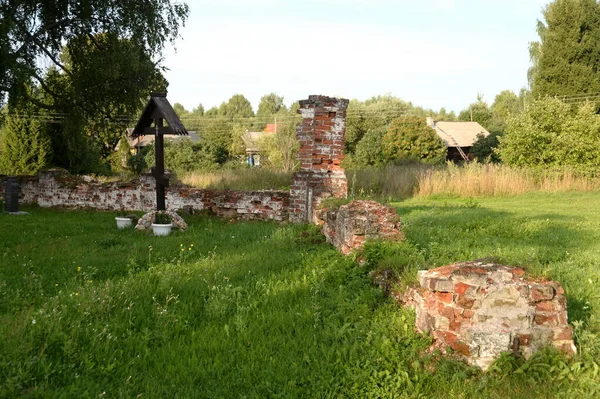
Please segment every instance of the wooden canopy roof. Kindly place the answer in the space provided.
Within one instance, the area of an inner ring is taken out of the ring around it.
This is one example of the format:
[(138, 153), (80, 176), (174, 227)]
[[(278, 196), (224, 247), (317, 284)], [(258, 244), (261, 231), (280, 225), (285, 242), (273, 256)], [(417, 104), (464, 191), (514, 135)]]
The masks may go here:
[(150, 97), (131, 135), (133, 137), (143, 136), (144, 135), (155, 134), (155, 128), (151, 127), (156, 119), (163, 119), (168, 126), (159, 127), (159, 134), (184, 135), (188, 135), (188, 132), (170, 104), (166, 97), (166, 93), (151, 93)]

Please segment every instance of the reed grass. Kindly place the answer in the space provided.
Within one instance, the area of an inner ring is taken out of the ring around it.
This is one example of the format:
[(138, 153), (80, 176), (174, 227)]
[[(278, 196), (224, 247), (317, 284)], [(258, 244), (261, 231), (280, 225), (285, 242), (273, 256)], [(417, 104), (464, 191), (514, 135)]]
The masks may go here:
[(220, 189), (243, 190), (289, 190), (291, 184), (292, 172), (283, 172), (260, 168), (242, 168), (244, 169), (222, 170), (207, 172), (192, 172), (179, 176), (180, 181), (185, 184), (195, 187), (201, 188)]
[(503, 165), (473, 163), (459, 166), (450, 163), (444, 168), (436, 168), (427, 170), (419, 176), (419, 183), (414, 195), (419, 196), (444, 195), (450, 194), (466, 197), (478, 197), (516, 195), (537, 191), (548, 192), (569, 192), (573, 191), (586, 192), (600, 189), (600, 180), (569, 169), (547, 169), (525, 168), (518, 169)]
[[(452, 195), (464, 197), (488, 197), (516, 195), (538, 191), (547, 192), (584, 192), (600, 190), (600, 179), (571, 169), (512, 168), (505, 165), (472, 163), (463, 165), (449, 164), (438, 166), (414, 164), (356, 169), (346, 169), (349, 199), (361, 199), (368, 198), (389, 201), (417, 196), (424, 197), (435, 195)], [(259, 168), (238, 169), (207, 172), (191, 172), (180, 177), (181, 182), (199, 188), (243, 190), (280, 189), (288, 191), (293, 174)]]

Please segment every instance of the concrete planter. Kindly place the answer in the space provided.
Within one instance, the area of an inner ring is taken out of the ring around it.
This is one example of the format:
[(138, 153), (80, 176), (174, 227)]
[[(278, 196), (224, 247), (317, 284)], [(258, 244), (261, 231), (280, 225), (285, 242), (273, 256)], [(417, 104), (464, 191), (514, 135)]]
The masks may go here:
[(132, 221), (130, 218), (120, 217), (115, 217), (118, 229), (124, 229), (128, 228), (132, 226)]
[(173, 225), (172, 223), (168, 224), (157, 224), (153, 223), (152, 226), (153, 232), (155, 236), (166, 236), (170, 234)]

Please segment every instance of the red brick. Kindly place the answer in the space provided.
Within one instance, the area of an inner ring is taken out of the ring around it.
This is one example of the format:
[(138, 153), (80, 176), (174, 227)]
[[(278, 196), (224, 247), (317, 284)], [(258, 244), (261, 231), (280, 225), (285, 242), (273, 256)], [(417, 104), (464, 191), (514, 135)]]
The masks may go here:
[(465, 295), (465, 294), (468, 289), (474, 287), (470, 285), (460, 282), (456, 283), (455, 283), (454, 287), (454, 291), (458, 294), (461, 295)]
[(440, 301), (444, 303), (452, 303), (453, 299), (453, 295), (452, 293), (440, 292), (435, 292), (435, 298)]
[(538, 302), (535, 304), (535, 308), (536, 312), (553, 312), (554, 310), (554, 303), (551, 301), (540, 301), (542, 302)]

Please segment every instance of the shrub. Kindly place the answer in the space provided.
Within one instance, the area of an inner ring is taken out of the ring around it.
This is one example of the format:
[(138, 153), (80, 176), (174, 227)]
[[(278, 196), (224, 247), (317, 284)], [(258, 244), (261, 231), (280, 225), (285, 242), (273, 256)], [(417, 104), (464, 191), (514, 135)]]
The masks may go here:
[(4, 173), (13, 175), (20, 174), (26, 174), (33, 175), (48, 165), (51, 158), (52, 148), (49, 138), (38, 121), (27, 116), (10, 115), (3, 129), (0, 153), (0, 168)]
[(422, 117), (411, 116), (393, 120), (390, 125), (387, 132), (382, 139), (382, 143), (383, 155), (387, 161), (391, 161), (399, 159), (415, 159), (427, 163), (440, 163), (445, 159), (447, 151), (446, 146), (431, 127), (430, 128)]

